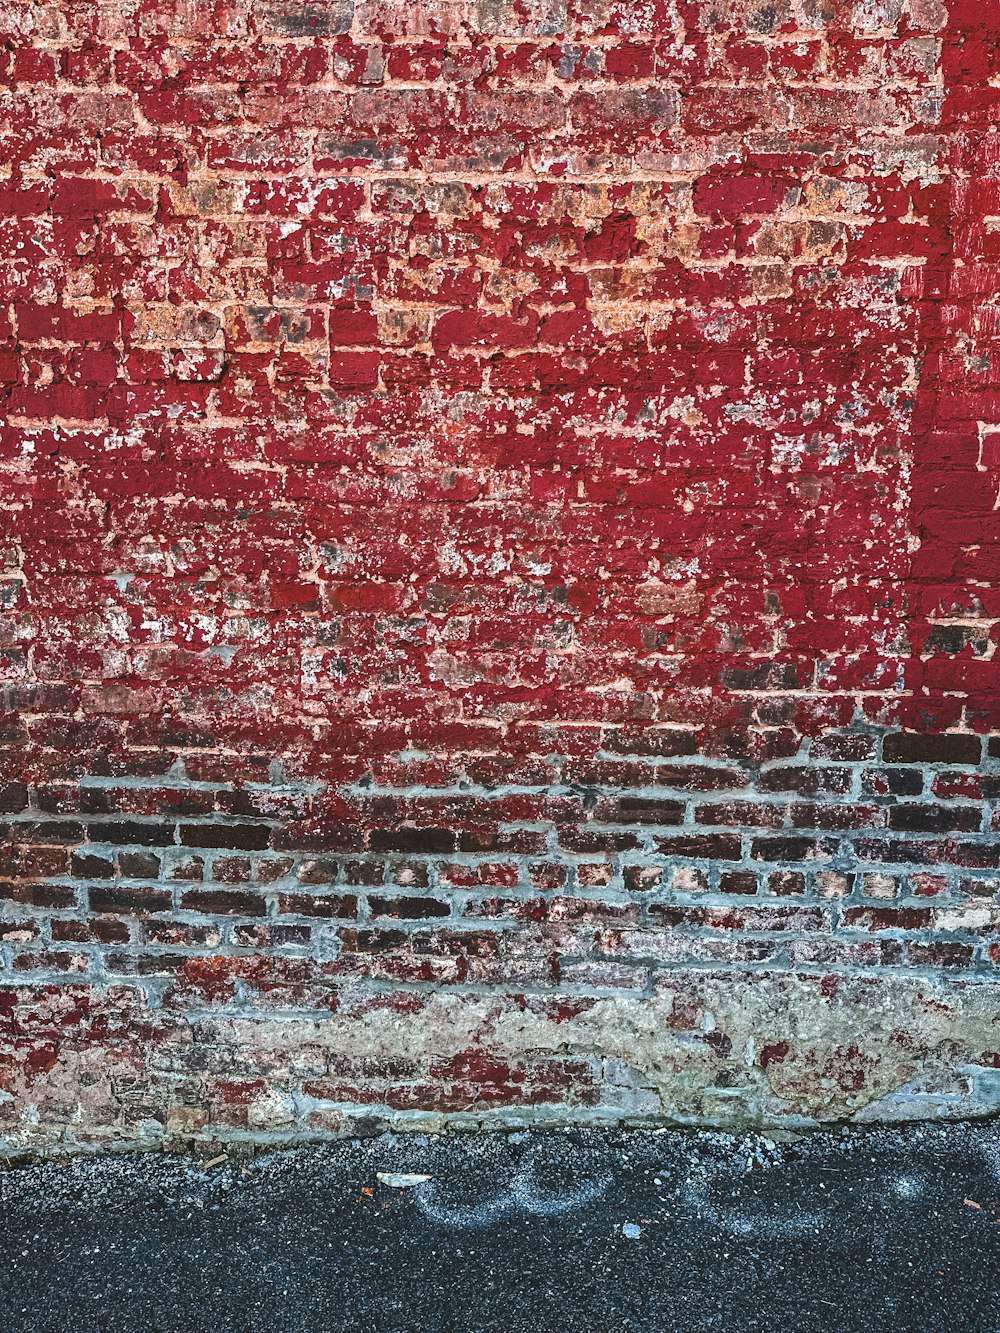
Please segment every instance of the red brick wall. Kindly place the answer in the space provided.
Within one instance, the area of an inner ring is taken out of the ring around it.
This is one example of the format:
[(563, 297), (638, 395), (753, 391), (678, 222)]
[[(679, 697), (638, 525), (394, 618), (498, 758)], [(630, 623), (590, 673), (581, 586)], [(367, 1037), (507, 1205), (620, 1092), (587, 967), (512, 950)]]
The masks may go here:
[(0, 2), (6, 164), (0, 183), (4, 774), (0, 890), (0, 1130), (10, 1146), (242, 1133), (334, 1132), (361, 1116), (424, 1125), (487, 1114), (786, 1121), (986, 1109), (999, 1102), (1000, 736), (996, 514), (1000, 466), (1000, 8), (990, 0), (774, 0), (622, 4), (609, 0), (247, 0), (32, 4)]

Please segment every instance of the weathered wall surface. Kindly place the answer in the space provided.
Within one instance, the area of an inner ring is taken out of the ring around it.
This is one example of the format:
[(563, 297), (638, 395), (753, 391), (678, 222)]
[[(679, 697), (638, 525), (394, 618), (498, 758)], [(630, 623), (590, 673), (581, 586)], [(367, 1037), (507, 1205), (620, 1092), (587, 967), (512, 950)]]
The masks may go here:
[(182, 1136), (326, 1134), (352, 1124), (654, 1116), (721, 1123), (983, 1113), (1000, 1105), (1000, 701), (996, 675), (1000, 384), (1000, 7), (992, 0), (629, 0), (165, 0), (31, 4), (1, 0), (4, 166), (0, 187), (3, 769), (0, 859), (0, 1131), (6, 1151)]

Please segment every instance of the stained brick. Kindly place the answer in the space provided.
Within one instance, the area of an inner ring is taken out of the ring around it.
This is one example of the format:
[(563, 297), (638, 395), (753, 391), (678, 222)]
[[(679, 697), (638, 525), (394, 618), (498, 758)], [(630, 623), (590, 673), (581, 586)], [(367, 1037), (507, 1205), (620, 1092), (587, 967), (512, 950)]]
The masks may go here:
[(91, 887), (88, 897), (91, 910), (98, 913), (122, 913), (127, 914), (157, 912), (168, 910), (171, 905), (171, 895), (168, 890), (149, 887), (125, 885), (100, 885)]
[(756, 894), (758, 887), (757, 875), (753, 872), (735, 871), (728, 871), (719, 876), (719, 890), (723, 893), (746, 894)]
[(896, 733), (885, 737), (883, 744), (883, 758), (890, 763), (910, 763), (979, 764), (982, 754), (982, 739), (977, 735)]
[(836, 840), (799, 837), (762, 837), (753, 839), (751, 846), (751, 855), (753, 859), (777, 862), (809, 862), (828, 859), (837, 853), (838, 845)]
[(250, 891), (236, 890), (199, 890), (185, 890), (181, 896), (181, 906), (185, 910), (223, 916), (239, 915), (246, 916), (262, 916), (265, 912), (265, 901), (257, 894)]
[(114, 877), (115, 867), (112, 861), (99, 855), (76, 852), (71, 857), (71, 872), (75, 877), (90, 879), (109, 879)]
[(983, 820), (980, 808), (970, 807), (935, 805), (920, 805), (907, 803), (895, 806), (889, 812), (889, 827), (894, 830), (919, 832), (963, 831), (967, 832), (978, 831)]
[(400, 919), (413, 920), (449, 916), (451, 908), (448, 903), (435, 898), (427, 897), (397, 895), (392, 897), (368, 895), (368, 908), (373, 916), (386, 916)]
[(684, 858), (716, 860), (739, 860), (743, 854), (741, 840), (738, 836), (723, 834), (704, 834), (658, 838), (656, 842), (658, 851), (664, 855)]
[(685, 805), (681, 802), (631, 797), (618, 797), (600, 802), (594, 810), (594, 820), (603, 823), (633, 823), (662, 826), (680, 824), (684, 821)]
[(86, 828), (90, 842), (147, 846), (166, 846), (174, 843), (174, 825), (163, 823), (149, 823), (137, 821), (122, 821), (100, 822), (91, 821)]
[(271, 830), (267, 825), (247, 824), (229, 824), (218, 823), (197, 825), (185, 824), (180, 825), (180, 842), (188, 847), (248, 850), (262, 850), (268, 848)]
[(279, 895), (279, 912), (330, 918), (350, 919), (357, 915), (357, 899), (356, 895), (290, 893)]

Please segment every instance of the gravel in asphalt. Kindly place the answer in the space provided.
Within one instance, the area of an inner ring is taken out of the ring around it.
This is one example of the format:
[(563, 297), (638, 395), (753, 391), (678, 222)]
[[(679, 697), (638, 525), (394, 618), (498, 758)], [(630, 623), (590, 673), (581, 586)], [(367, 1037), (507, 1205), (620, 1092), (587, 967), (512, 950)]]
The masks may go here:
[(6, 1326), (21, 1333), (211, 1331), (431, 1333), (626, 1333), (722, 1333), (1000, 1333), (1000, 1127), (989, 1124), (839, 1132), (785, 1140), (678, 1131), (546, 1131), (426, 1138), (389, 1136), (204, 1163), (173, 1155), (80, 1158), (0, 1171), (0, 1295)]

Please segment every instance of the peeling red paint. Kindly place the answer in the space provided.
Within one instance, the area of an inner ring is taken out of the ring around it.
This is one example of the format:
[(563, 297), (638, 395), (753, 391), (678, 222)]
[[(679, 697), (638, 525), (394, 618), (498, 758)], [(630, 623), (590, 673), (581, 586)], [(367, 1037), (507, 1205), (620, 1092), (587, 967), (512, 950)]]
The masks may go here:
[[(904, 0), (843, 4), (610, 0), (214, 0), (213, 4), (0, 1), (8, 174), (0, 187), (0, 462), (5, 533), (0, 540), (0, 1047), (16, 1109), (0, 1105), (0, 1136), (16, 1132), (27, 1086), (98, 1087), (87, 1115), (127, 1139), (143, 1116), (172, 1133), (333, 1124), (340, 1112), (293, 1096), (458, 1115), (477, 1107), (612, 1106), (639, 1114), (670, 1101), (662, 1066), (703, 1089), (690, 1117), (713, 1117), (710, 1086), (734, 1087), (740, 1047), (695, 993), (703, 975), (748, 975), (767, 989), (804, 977), (825, 1014), (916, 978), (947, 998), (923, 1002), (946, 1025), (956, 994), (985, 1004), (1000, 965), (1000, 691), (996, 674), (1000, 385), (994, 301), (999, 271), (998, 4)], [(780, 1103), (813, 1115), (828, 1086), (873, 1097), (880, 1062), (838, 1040), (787, 1041), (764, 1012), (751, 1036)], [(415, 1035), (429, 995), (449, 998), (432, 1044), (354, 1068), (309, 1055), (310, 1023), (395, 1024)], [(644, 1070), (587, 1042), (611, 1012), (652, 1013), (678, 977), (688, 980), (665, 1025), (690, 1041)], [(229, 1078), (224, 1066), (273, 1023), (297, 1045)], [(952, 1077), (925, 1034), (910, 1053), (929, 1084)], [(558, 1060), (530, 1046), (549, 1024), (572, 1034)], [(197, 1103), (198, 1058), (225, 1076)], [(75, 1096), (51, 1092), (57, 1135)], [(123, 1074), (93, 1074), (103, 1052)]]

